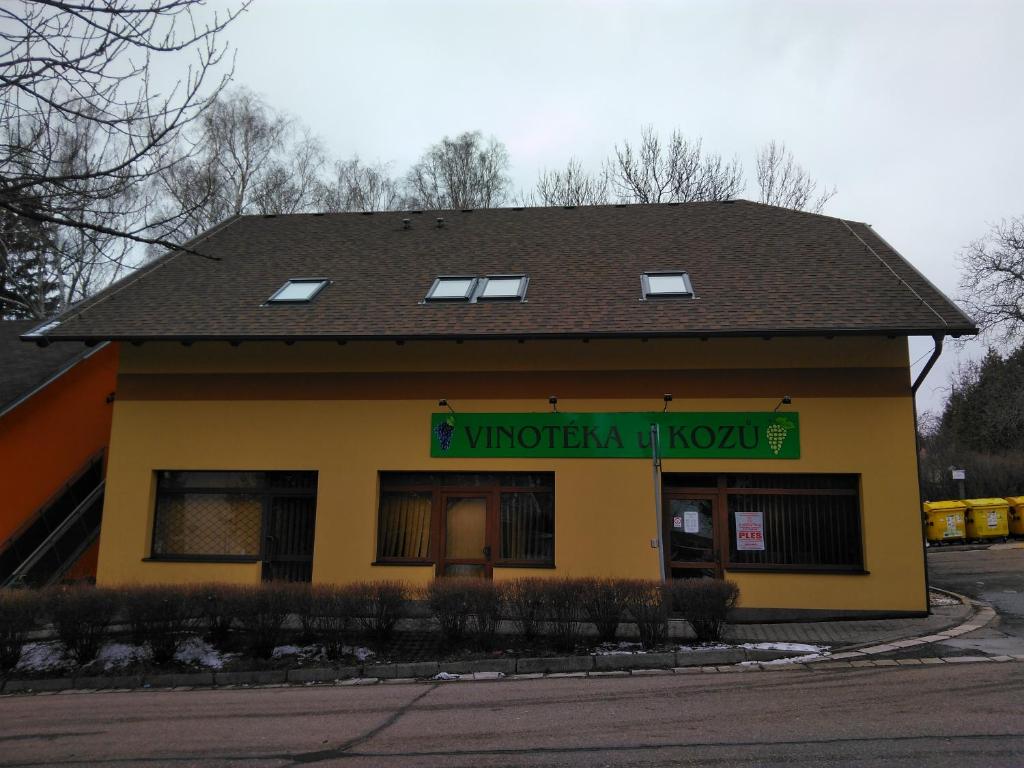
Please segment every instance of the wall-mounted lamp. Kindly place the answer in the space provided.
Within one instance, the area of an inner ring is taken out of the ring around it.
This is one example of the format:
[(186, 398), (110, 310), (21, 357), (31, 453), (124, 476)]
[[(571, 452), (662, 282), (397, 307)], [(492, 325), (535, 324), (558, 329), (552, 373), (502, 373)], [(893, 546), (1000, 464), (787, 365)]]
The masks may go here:
[(438, 406), (443, 408), (447, 408), (451, 413), (455, 413), (454, 409), (448, 403), (447, 399), (442, 398), (438, 402)]
[(773, 410), (773, 412), (777, 412), (779, 408), (783, 405), (789, 405), (792, 403), (792, 399), (789, 395), (784, 395), (778, 403)]
[(548, 398), (548, 401), (552, 408), (552, 413), (557, 413), (558, 411), (557, 405), (558, 401), (558, 397), (553, 395)]
[(673, 401), (673, 396), (670, 392), (663, 395), (664, 406), (663, 407), (663, 412), (668, 412), (669, 404)]

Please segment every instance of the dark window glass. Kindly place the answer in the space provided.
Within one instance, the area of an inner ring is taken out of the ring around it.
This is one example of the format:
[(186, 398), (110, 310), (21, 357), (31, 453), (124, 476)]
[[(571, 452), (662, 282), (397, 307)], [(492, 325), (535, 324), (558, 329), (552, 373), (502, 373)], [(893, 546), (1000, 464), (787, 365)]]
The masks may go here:
[[(314, 530), (317, 472), (189, 471), (161, 471), (156, 474), (158, 479), (151, 554), (155, 557), (182, 558), (256, 558), (262, 555), (265, 520), (270, 512), (291, 522), (282, 531), (272, 535), (276, 554), (283, 555), (300, 544), (311, 553)], [(292, 514), (277, 514), (286, 507)]]
[[(730, 534), (730, 561), (737, 564), (786, 565), (809, 567), (843, 567), (858, 568), (862, 566), (862, 554), (859, 501), (855, 495), (772, 494), (729, 494), (728, 499)], [(764, 550), (737, 550), (735, 512), (762, 512)]]
[(665, 487), (672, 488), (699, 488), (704, 489), (717, 487), (717, 483), (718, 479), (716, 475), (698, 474), (689, 474), (667, 473), (663, 475), (663, 480)]
[(554, 559), (554, 492), (516, 492), (501, 494), (500, 522), (501, 530), (501, 560), (544, 563), (552, 563)]
[(856, 491), (858, 487), (858, 477), (854, 475), (787, 474), (731, 474), (726, 476), (728, 488), (757, 489), (825, 490), (837, 490)]

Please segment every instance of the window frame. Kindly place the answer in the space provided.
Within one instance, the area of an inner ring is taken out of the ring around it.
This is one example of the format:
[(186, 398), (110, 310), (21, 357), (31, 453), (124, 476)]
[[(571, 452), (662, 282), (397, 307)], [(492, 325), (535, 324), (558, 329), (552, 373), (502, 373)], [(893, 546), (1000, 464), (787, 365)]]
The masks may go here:
[[(440, 275), (434, 279), (423, 300), (426, 303), (464, 302), (469, 303), (475, 292), (480, 280), (478, 277), (469, 275)], [(457, 280), (469, 280), (469, 285), (463, 296), (437, 296), (436, 293), (441, 284), (446, 281), (454, 281)]]
[[(475, 301), (480, 302), (525, 302), (529, 281), (528, 275), (521, 273), (516, 273), (512, 274), (500, 274), (488, 275), (480, 279), (478, 288), (475, 294)], [(493, 280), (510, 280), (512, 279), (518, 279), (519, 283), (517, 291), (515, 295), (487, 296), (485, 295), (488, 284)]]
[[(279, 304), (302, 304), (309, 303), (325, 289), (332, 282), (326, 278), (290, 278), (280, 287), (264, 302), (264, 306)], [(314, 284), (318, 284), (314, 291), (306, 297), (302, 298), (279, 298), (281, 294), (287, 290), (290, 286), (297, 284)]]
[[(647, 271), (641, 274), (641, 280), (642, 296), (643, 300), (647, 300), (651, 298), (668, 297), (688, 297), (693, 298), (695, 295), (689, 275), (687, 271), (679, 270), (661, 270), (659, 271)], [(681, 277), (687, 290), (681, 291), (652, 291), (649, 277)]]
[[(555, 506), (555, 472), (482, 472), (462, 471), (430, 472), (386, 470), (378, 473), (377, 516), (375, 557), (372, 566), (408, 565), (431, 566), (438, 568), (444, 559), (441, 547), (444, 541), (444, 526), (443, 500), (445, 496), (488, 496), (487, 527), (487, 543), (491, 548), (492, 556), (489, 564), (491, 568), (522, 568), (555, 569), (556, 529), (553, 511), (551, 541), (551, 559), (546, 561), (509, 559), (501, 558), (501, 542), (500, 509), (502, 493), (529, 493), (542, 492), (551, 494), (553, 510)], [(382, 554), (382, 511), (380, 501), (382, 493), (417, 492), (431, 494), (431, 514), (427, 558), (408, 558), (386, 557)], [(442, 477), (468, 474), (484, 476), (494, 474), (532, 475), (549, 478), (551, 482), (533, 486), (509, 485), (498, 483), (483, 485), (447, 485), (442, 482)], [(423, 475), (423, 483), (388, 483), (388, 475)]]
[[(318, 499), (319, 479), (317, 470), (215, 470), (161, 469), (154, 472), (155, 481), (152, 511), (149, 553), (143, 560), (149, 562), (245, 563), (256, 563), (266, 559), (266, 548), (267, 528), (272, 503), (275, 498), (307, 498)], [(158, 529), (158, 513), (161, 496), (185, 496), (190, 495), (230, 495), (259, 497), (261, 502), (259, 544), (257, 553), (252, 555), (210, 554), (178, 554), (156, 553), (155, 548)], [(194, 474), (233, 473), (241, 474), (257, 472), (263, 474), (263, 484), (257, 488), (243, 488), (227, 486), (208, 486), (160, 489), (160, 475), (165, 472), (186, 472)], [(296, 472), (307, 472), (317, 476), (315, 486), (311, 489), (280, 489), (271, 487), (267, 476), (277, 472), (287, 473)]]
[[(663, 479), (663, 496), (701, 496), (714, 498), (716, 508), (714, 521), (721, 562), (721, 571), (752, 572), (809, 573), (865, 575), (869, 573), (866, 567), (864, 531), (862, 479), (858, 473), (780, 473), (760, 472), (690, 473), (666, 473), (670, 484), (674, 478), (682, 478), (689, 474), (696, 477), (710, 475), (716, 479), (715, 486), (666, 485)], [(786, 564), (734, 562), (731, 558), (733, 543), (729, 499), (731, 495), (802, 496), (853, 496), (856, 500), (859, 564)], [(849, 478), (854, 481), (851, 488), (765, 488), (729, 486), (729, 477), (742, 477), (751, 475), (766, 476), (781, 475), (830, 478), (839, 477)]]

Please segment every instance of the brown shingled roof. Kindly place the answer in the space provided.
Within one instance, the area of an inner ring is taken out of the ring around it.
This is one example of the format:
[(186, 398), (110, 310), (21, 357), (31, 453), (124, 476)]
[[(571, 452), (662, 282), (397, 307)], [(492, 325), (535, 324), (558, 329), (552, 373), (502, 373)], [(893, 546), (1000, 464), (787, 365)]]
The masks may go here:
[[(976, 333), (976, 324), (865, 224), (741, 201), (708, 203), (455, 211), (238, 217), (216, 229), (192, 246), (217, 261), (186, 253), (172, 254), (66, 313), (48, 339), (298, 339), (659, 336), (870, 334), (955, 335)], [(484, 275), (523, 272), (530, 277), (527, 302), (422, 303), (437, 275)], [(642, 301), (640, 275), (647, 270), (687, 270), (695, 288), (695, 298), (664, 297)], [(308, 304), (263, 305), (288, 278), (322, 278), (334, 281)]]
[(44, 349), (21, 342), (20, 336), (40, 324), (34, 320), (0, 320), (0, 416), (5, 413), (94, 352), (97, 348), (86, 349), (79, 345), (53, 345)]

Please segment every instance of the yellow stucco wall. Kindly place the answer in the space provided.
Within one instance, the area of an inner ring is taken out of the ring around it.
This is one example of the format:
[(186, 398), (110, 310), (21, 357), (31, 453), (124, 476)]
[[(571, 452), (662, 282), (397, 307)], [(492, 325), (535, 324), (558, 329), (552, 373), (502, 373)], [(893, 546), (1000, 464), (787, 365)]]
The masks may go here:
[[(554, 471), (556, 487), (556, 570), (495, 569), (496, 580), (531, 575), (658, 577), (657, 555), (648, 542), (656, 533), (650, 461), (644, 460), (430, 459), (427, 426), (437, 398), (375, 400), (369, 391), (364, 399), (277, 400), (121, 399), (115, 404), (98, 575), (99, 583), (224, 580), (252, 584), (260, 578), (258, 565), (148, 562), (156, 469), (318, 470), (319, 474), (313, 581), (340, 582), (362, 579), (401, 579), (421, 584), (433, 577), (433, 566), (372, 566), (376, 551), (378, 473), (382, 471)], [(800, 414), (802, 459), (791, 461), (665, 460), (665, 472), (791, 472), (860, 473), (866, 575), (728, 573), (741, 587), (743, 607), (910, 611), (926, 610), (918, 503), (912, 406), (908, 373), (906, 394), (865, 397), (806, 396), (790, 406)], [(418, 371), (476, 371), (529, 370), (576, 371), (584, 378), (588, 369), (717, 368), (791, 368), (797, 384), (803, 368), (903, 368), (908, 364), (904, 339), (726, 340), (722, 341), (487, 344), (328, 345), (198, 344), (188, 348), (163, 343), (124, 348), (121, 372), (158, 378), (163, 373), (188, 374), (284, 371)], [(676, 398), (675, 411), (771, 411), (779, 397), (713, 397)], [(660, 393), (651, 398), (562, 399), (564, 411), (646, 411), (660, 406)], [(547, 410), (543, 400), (477, 398), (457, 401), (458, 411), (509, 412)]]

